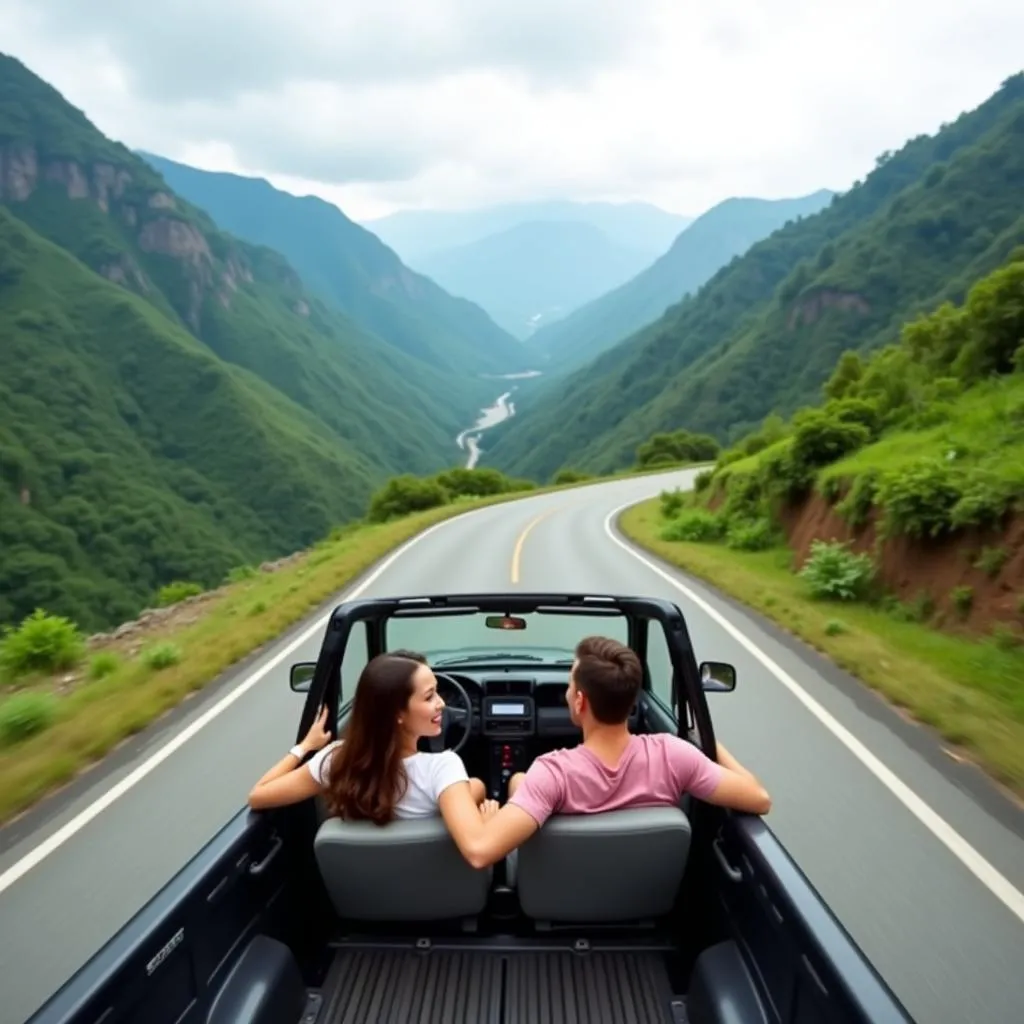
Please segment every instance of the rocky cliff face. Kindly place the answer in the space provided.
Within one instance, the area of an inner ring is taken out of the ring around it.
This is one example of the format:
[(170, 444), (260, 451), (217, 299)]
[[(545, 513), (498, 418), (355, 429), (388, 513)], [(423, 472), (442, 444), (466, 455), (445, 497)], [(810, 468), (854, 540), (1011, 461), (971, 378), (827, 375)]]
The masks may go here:
[(837, 309), (863, 315), (870, 313), (870, 306), (864, 297), (856, 293), (839, 291), (834, 289), (822, 289), (801, 297), (791, 310), (788, 319), (788, 327), (792, 329), (801, 325), (810, 326), (817, 322), (827, 309)]
[[(170, 258), (185, 287), (171, 289), (169, 299), (190, 329), (201, 337), (204, 301), (210, 296), (225, 308), (230, 308), (233, 294), (255, 280), (247, 247), (215, 231), (206, 219), (163, 187), (145, 164), (136, 169), (101, 161), (85, 163), (62, 157), (48, 156), (30, 143), (0, 141), (0, 199), (17, 215), (19, 206), (32, 200), (43, 186), (55, 187), (71, 202), (92, 203), (112, 220), (126, 242), (125, 251), (117, 255), (80, 252), (80, 257), (106, 278), (144, 296), (158, 290), (151, 267), (146, 267), (148, 256)], [(308, 307), (301, 295), (302, 285), (293, 272), (274, 275), (275, 282), (299, 293), (291, 302), (297, 315), (308, 315)]]

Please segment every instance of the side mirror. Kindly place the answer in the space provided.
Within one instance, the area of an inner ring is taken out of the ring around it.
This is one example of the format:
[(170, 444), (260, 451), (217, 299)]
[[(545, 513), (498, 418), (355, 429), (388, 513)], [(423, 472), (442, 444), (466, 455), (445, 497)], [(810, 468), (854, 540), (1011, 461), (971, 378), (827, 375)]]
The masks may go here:
[(300, 663), (291, 665), (290, 672), (289, 684), (292, 691), (299, 693), (306, 693), (310, 690), (312, 681), (316, 667), (316, 663)]
[(703, 662), (700, 666), (702, 689), (706, 692), (732, 692), (736, 686), (736, 668), (730, 664), (722, 662)]

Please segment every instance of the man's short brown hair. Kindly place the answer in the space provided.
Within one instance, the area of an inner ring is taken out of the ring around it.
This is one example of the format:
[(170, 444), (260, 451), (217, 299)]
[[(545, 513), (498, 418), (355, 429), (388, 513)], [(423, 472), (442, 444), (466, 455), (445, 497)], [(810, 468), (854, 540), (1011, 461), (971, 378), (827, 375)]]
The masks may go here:
[(579, 641), (576, 650), (577, 665), (574, 678), (577, 686), (586, 696), (596, 719), (603, 724), (617, 724), (625, 722), (638, 698), (642, 685), (642, 668), (639, 658), (631, 648), (611, 638), (592, 636)]

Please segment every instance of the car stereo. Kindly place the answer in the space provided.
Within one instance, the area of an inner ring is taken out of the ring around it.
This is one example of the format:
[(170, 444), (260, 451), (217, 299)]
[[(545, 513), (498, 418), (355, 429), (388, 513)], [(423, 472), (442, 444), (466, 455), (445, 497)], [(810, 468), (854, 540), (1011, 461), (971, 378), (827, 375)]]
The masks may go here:
[(534, 731), (535, 710), (533, 698), (529, 696), (490, 696), (483, 699), (483, 731), (485, 736), (516, 736), (531, 735)]

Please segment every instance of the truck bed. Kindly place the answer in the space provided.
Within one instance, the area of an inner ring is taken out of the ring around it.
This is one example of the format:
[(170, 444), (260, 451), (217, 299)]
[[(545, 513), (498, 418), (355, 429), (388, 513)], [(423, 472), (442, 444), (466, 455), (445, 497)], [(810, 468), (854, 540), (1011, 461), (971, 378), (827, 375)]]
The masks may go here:
[(339, 950), (324, 981), (322, 1011), (316, 1024), (580, 1024), (668, 1024), (685, 1021), (682, 997), (674, 995), (665, 954), (648, 951), (543, 952), (528, 950), (406, 949), (346, 948)]

